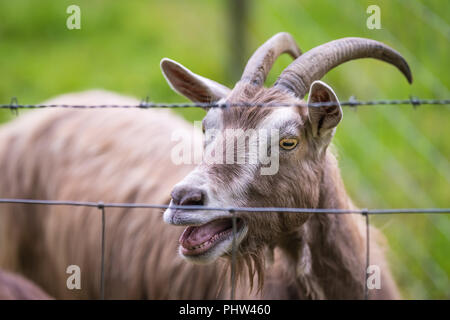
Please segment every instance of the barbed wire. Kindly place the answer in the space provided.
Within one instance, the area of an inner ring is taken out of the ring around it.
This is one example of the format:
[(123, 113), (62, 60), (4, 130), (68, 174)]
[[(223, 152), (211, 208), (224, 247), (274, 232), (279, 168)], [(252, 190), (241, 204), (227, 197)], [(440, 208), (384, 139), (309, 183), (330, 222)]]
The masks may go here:
[(450, 99), (420, 99), (416, 97), (410, 97), (409, 99), (375, 100), (369, 100), (363, 101), (352, 97), (347, 101), (337, 102), (329, 101), (331, 102), (299, 103), (249, 103), (245, 102), (233, 103), (219, 103), (215, 102), (209, 103), (157, 103), (144, 101), (139, 104), (135, 105), (103, 104), (99, 105), (57, 104), (18, 104), (17, 99), (13, 98), (9, 104), (4, 104), (0, 105), (0, 109), (8, 109), (16, 113), (20, 109), (32, 109), (55, 108), (90, 109), (102, 109), (111, 108), (116, 109), (120, 108), (127, 109), (142, 109), (165, 108), (220, 108), (224, 109), (232, 107), (324, 107), (340, 105), (346, 107), (371, 106), (396, 105), (410, 105), (414, 107), (425, 105), (432, 105), (437, 106), (450, 105)]

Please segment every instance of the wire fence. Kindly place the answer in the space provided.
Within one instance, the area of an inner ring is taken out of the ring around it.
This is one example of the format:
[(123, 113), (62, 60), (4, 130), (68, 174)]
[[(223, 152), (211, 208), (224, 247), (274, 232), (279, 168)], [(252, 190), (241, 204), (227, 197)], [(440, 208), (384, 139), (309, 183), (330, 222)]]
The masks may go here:
[[(115, 208), (168, 209), (214, 211), (228, 212), (232, 220), (232, 229), (231, 282), (230, 299), (235, 300), (236, 284), (236, 269), (237, 249), (236, 235), (237, 231), (236, 212), (244, 212), (261, 213), (266, 212), (308, 214), (360, 214), (365, 218), (366, 244), (366, 254), (364, 276), (364, 300), (369, 298), (367, 282), (368, 278), (368, 269), (370, 265), (370, 215), (403, 214), (450, 214), (450, 208), (409, 208), (387, 209), (343, 209), (264, 207), (212, 207), (197, 205), (176, 205), (133, 203), (110, 203), (98, 202), (22, 199), (0, 198), (0, 204), (46, 205), (51, 206), (77, 206), (98, 208), (101, 212), (101, 262), (100, 295), (101, 299), (105, 299), (105, 257), (106, 235), (106, 208)], [(96, 105), (45, 104), (27, 105), (18, 104), (17, 99), (13, 98), (10, 104), (0, 105), (0, 109), (8, 109), (17, 115), (19, 109), (67, 108), (82, 109), (111, 108), (138, 109), (167, 108), (189, 108), (193, 107), (208, 108), (253, 107), (323, 107), (340, 105), (346, 107), (394, 105), (410, 105), (414, 107), (425, 105), (432, 105), (437, 106), (450, 105), (450, 99), (421, 99), (414, 97), (407, 99), (358, 101), (353, 97), (346, 101), (340, 102), (300, 103), (290, 104), (268, 103), (155, 103), (144, 101), (137, 105), (116, 105), (112, 104)]]
[(61, 206), (74, 206), (93, 207), (98, 208), (101, 212), (101, 245), (100, 296), (103, 301), (105, 298), (105, 258), (106, 236), (106, 208), (125, 208), (167, 209), (217, 211), (229, 212), (232, 220), (232, 235), (231, 274), (231, 282), (230, 299), (235, 300), (236, 284), (236, 268), (237, 250), (236, 235), (237, 233), (236, 212), (244, 212), (261, 213), (265, 212), (315, 214), (360, 214), (365, 218), (366, 238), (366, 257), (364, 275), (364, 299), (368, 300), (368, 287), (367, 285), (368, 275), (367, 271), (370, 265), (370, 228), (369, 215), (392, 214), (450, 214), (450, 208), (412, 208), (390, 209), (328, 209), (306, 208), (266, 207), (212, 207), (197, 205), (188, 206), (184, 205), (169, 205), (155, 204), (133, 203), (115, 203), (93, 202), (71, 201), (44, 200), (26, 199), (16, 199), (0, 198), (0, 204), (19, 204)]

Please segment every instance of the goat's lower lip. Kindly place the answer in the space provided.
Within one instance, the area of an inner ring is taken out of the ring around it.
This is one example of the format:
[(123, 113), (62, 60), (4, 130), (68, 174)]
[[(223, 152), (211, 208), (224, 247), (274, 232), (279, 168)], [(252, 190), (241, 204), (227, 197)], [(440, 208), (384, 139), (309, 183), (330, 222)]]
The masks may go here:
[[(217, 219), (200, 226), (190, 226), (185, 229), (180, 238), (179, 241), (182, 254), (189, 256), (199, 255), (204, 253), (217, 244), (225, 239), (228, 239), (232, 233), (232, 218), (225, 218), (223, 219)], [(242, 220), (237, 218), (237, 229), (239, 230), (242, 224)]]

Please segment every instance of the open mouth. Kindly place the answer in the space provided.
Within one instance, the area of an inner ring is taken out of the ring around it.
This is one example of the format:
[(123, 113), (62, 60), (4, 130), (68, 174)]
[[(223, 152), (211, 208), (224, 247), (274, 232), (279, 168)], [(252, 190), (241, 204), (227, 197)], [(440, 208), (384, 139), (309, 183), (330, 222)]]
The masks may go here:
[[(194, 256), (203, 254), (220, 243), (233, 237), (232, 220), (231, 218), (224, 218), (220, 219), (214, 220), (200, 226), (190, 226), (185, 229), (179, 240), (181, 253), (187, 256)], [(243, 226), (243, 222), (241, 218), (236, 218), (236, 236), (240, 232)]]

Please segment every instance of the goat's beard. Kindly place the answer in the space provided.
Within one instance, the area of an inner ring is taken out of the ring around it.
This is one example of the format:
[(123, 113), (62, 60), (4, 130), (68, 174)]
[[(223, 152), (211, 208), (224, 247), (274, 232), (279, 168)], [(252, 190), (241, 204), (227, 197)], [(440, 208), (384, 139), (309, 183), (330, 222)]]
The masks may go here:
[[(239, 283), (249, 287), (249, 294), (256, 288), (256, 294), (260, 293), (264, 285), (265, 272), (266, 266), (271, 264), (273, 261), (273, 247), (260, 241), (256, 241), (252, 236), (247, 235), (240, 244), (236, 252), (236, 256), (234, 260), (235, 266), (234, 265), (235, 275), (235, 284)], [(233, 260), (232, 252), (231, 252), (222, 257), (227, 261), (226, 267), (230, 273), (224, 272), (224, 275), (227, 274), (231, 275)], [(252, 233), (250, 229), (248, 233)]]
[[(249, 219), (245, 216), (243, 216), (248, 226), (248, 232), (236, 251), (235, 268), (235, 281), (249, 286), (249, 294), (256, 288), (256, 294), (261, 293), (264, 285), (265, 276), (265, 272), (274, 262), (274, 256), (275, 248), (283, 245), (287, 237), (296, 241), (303, 242), (302, 229), (310, 215), (296, 215), (294, 220), (286, 220), (282, 222), (280, 218), (283, 220), (291, 216), (273, 214), (269, 213), (264, 220), (265, 222), (270, 221), (270, 228), (266, 224), (262, 225), (256, 221)], [(231, 251), (224, 256), (227, 261), (227, 265), (230, 272), (233, 260)], [(285, 225), (292, 225), (288, 230)]]
[[(265, 252), (264, 248), (256, 248), (252, 251), (247, 251), (237, 250), (234, 262), (235, 278), (234, 276), (235, 285), (241, 284), (249, 287), (249, 294), (256, 288), (256, 294), (260, 293), (264, 285), (264, 273), (266, 262)], [(232, 268), (233, 258), (231, 252), (223, 257), (226, 261), (225, 268), (227, 272), (222, 272), (223, 276), (222, 283), (229, 281), (233, 267)]]

